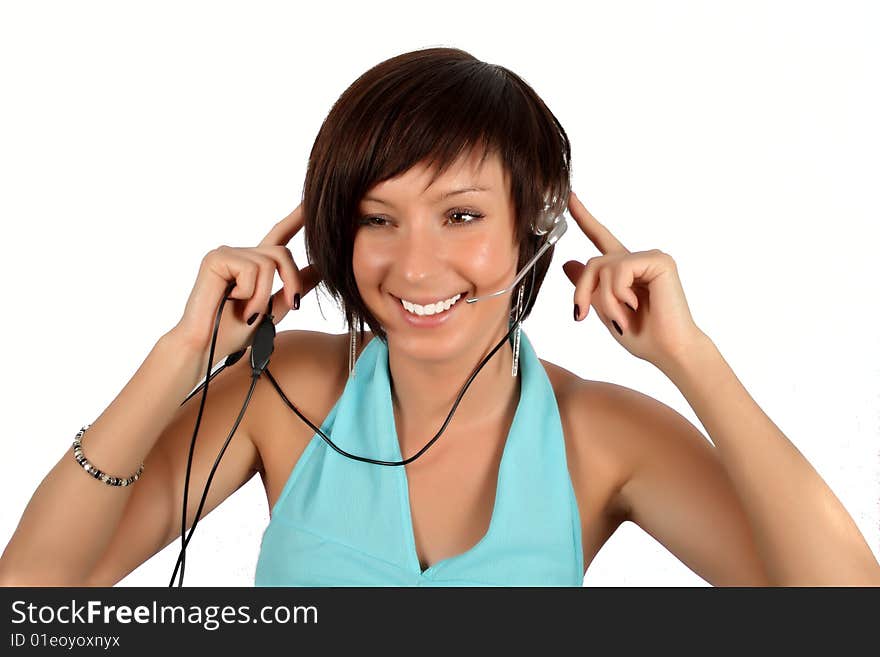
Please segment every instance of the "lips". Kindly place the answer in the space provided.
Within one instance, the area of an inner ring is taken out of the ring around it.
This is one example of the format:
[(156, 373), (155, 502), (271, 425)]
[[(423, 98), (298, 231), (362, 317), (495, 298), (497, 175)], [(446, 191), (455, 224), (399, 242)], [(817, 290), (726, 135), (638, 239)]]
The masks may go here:
[[(467, 293), (464, 291), (459, 291), (461, 292), (450, 294), (449, 296), (440, 298), (441, 301), (450, 299), (458, 295), (463, 296)], [(437, 302), (435, 301), (427, 303), (422, 303), (413, 301), (410, 299), (406, 299), (409, 303), (413, 303), (423, 307)], [(396, 296), (392, 294), (392, 296), (399, 301), (402, 301), (402, 298)]]
[(449, 319), (467, 296), (467, 291), (462, 291), (457, 301), (447, 309), (437, 314), (419, 316), (406, 310), (402, 304), (401, 299), (392, 294), (390, 296), (394, 299), (395, 303), (403, 317), (411, 326), (422, 328), (427, 328), (441, 325)]

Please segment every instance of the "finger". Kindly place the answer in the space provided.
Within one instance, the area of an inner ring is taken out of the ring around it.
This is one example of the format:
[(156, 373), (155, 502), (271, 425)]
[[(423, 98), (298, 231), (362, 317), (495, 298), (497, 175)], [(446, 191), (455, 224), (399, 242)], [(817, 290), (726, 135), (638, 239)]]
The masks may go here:
[[(273, 323), (277, 325), (292, 309), (292, 306), (287, 305), (286, 287), (280, 289), (271, 296)], [(309, 265), (299, 272), (300, 287), (298, 291), (301, 298), (306, 296), (315, 286), (319, 281), (312, 265)]]
[(276, 224), (257, 246), (284, 245), (288, 244), (294, 235), (301, 229), (304, 224), (304, 214), (302, 208), (302, 204), (299, 204), (290, 214)]
[(229, 281), (234, 281), (235, 285), (228, 295), (230, 299), (246, 300), (251, 298), (254, 293), (258, 271), (256, 263), (240, 254), (235, 248), (223, 245), (208, 254), (204, 263), (223, 280), (224, 291)]
[[(629, 306), (634, 313), (638, 308), (638, 299), (632, 287), (635, 279), (633, 269), (628, 266), (618, 266), (613, 269), (612, 276), (612, 290), (619, 303)], [(627, 312), (623, 312), (624, 317), (628, 320)], [(626, 262), (629, 263), (629, 257)]]
[(579, 303), (578, 286), (582, 278), (581, 274), (585, 271), (586, 265), (575, 260), (571, 260), (563, 264), (562, 268), (565, 274), (575, 288), (573, 294), (573, 301), (575, 314), (574, 317), (575, 321), (579, 321), (581, 317), (587, 315), (588, 308)]
[(598, 291), (605, 313), (608, 317), (609, 321), (613, 319), (625, 332), (628, 328), (630, 324), (625, 320), (621, 311), (622, 304), (616, 295), (613, 286), (613, 272), (611, 267), (604, 267), (600, 273)]
[(255, 247), (253, 250), (266, 255), (274, 261), (279, 272), (283, 285), (284, 299), (273, 297), (273, 309), (278, 307), (274, 302), (282, 303), (292, 309), (294, 302), (294, 296), (298, 293), (300, 297), (304, 296), (302, 288), (300, 272), (288, 247), (283, 245)]
[(575, 260), (571, 260), (565, 262), (562, 266), (563, 271), (572, 284), (576, 286), (580, 280), (581, 275), (585, 266), (585, 264)]
[(272, 289), (276, 267), (275, 261), (270, 257), (251, 251), (244, 256), (254, 261), (258, 269), (253, 294), (250, 300), (246, 304), (243, 316), (246, 321), (255, 313), (261, 315), (267, 313), (269, 300), (272, 295)]
[[(300, 302), (317, 284), (320, 280), (312, 264), (297, 272), (296, 279), (290, 286), (285, 282), (284, 286), (271, 296), (272, 302), (272, 312), (276, 324), (284, 317), (289, 310), (293, 309), (293, 295), (299, 294)], [(251, 312), (265, 313), (268, 309), (268, 301)], [(274, 279), (274, 269), (268, 286), (271, 292), (271, 283)], [(250, 314), (245, 316), (249, 318)]]
[(570, 213), (582, 230), (602, 254), (615, 253), (629, 253), (628, 249), (603, 225), (593, 216), (581, 202), (572, 190), (569, 197), (568, 206)]
[(321, 280), (321, 278), (318, 272), (312, 264), (309, 264), (299, 272), (302, 287), (301, 296), (302, 298), (311, 291)]
[[(287, 305), (286, 288), (281, 288), (271, 296), (271, 303), (273, 322), (276, 325), (283, 320), (287, 313), (291, 311), (292, 307)], [(268, 305), (263, 309), (264, 313), (268, 309)]]
[[(259, 266), (257, 262), (241, 254), (233, 247), (222, 246), (207, 255), (205, 265), (217, 276), (213, 278), (218, 286), (222, 286), (221, 294), (225, 294), (225, 289), (230, 281), (234, 281), (235, 285), (229, 293), (227, 298), (244, 301), (244, 307), (250, 307), (247, 301), (253, 298), (258, 288)], [(249, 318), (255, 311), (250, 311), (242, 318), (238, 318), (243, 321)]]
[(212, 309), (207, 309), (207, 305), (215, 305), (215, 299), (224, 297), (230, 282), (234, 282), (234, 288), (229, 292), (228, 299), (250, 299), (256, 278), (256, 269), (253, 263), (237, 255), (231, 247), (221, 245), (206, 254), (200, 266), (199, 275), (195, 285), (199, 285), (199, 280), (204, 281), (205, 288), (208, 293), (204, 295), (196, 295), (193, 299), (193, 312), (197, 317), (206, 312), (212, 313), (216, 311), (216, 306)]
[(588, 260), (581, 272), (575, 287), (574, 298), (574, 303), (580, 308), (580, 313), (577, 319), (579, 322), (588, 315), (590, 307), (592, 303), (593, 295), (598, 285), (599, 281), (598, 273), (601, 266), (601, 257), (596, 257)]

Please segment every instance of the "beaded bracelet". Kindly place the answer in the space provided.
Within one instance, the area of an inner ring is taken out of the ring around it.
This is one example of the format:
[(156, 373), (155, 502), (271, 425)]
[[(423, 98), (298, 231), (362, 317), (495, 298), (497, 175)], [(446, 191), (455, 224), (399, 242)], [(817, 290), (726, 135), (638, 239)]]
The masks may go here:
[(75, 460), (90, 474), (95, 478), (104, 482), (105, 484), (113, 486), (128, 486), (134, 483), (138, 479), (142, 472), (144, 467), (143, 462), (136, 473), (126, 479), (110, 476), (97, 468), (86, 459), (82, 451), (81, 439), (85, 432), (91, 425), (87, 424), (77, 433), (73, 443), (73, 452)]

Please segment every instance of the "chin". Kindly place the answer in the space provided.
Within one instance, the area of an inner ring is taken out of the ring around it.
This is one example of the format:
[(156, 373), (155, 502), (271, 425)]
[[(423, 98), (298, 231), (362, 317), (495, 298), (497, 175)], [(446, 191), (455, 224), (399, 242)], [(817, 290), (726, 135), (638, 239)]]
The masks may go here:
[(390, 327), (386, 324), (385, 328), (389, 348), (405, 354), (412, 359), (430, 362), (441, 362), (449, 360), (468, 350), (468, 344), (474, 343), (466, 331), (453, 329), (439, 331), (433, 330), (415, 329), (406, 326), (402, 327), (398, 326)]

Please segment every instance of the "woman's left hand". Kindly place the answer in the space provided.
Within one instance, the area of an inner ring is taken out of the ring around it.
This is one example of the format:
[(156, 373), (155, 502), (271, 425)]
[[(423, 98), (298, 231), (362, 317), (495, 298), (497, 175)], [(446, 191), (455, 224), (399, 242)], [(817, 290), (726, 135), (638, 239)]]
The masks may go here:
[[(563, 270), (575, 287), (574, 302), (579, 308), (578, 320), (587, 317), (591, 304), (614, 338), (634, 356), (650, 362), (661, 369), (682, 359), (690, 349), (707, 337), (693, 322), (673, 257), (657, 249), (632, 253), (621, 244), (608, 229), (597, 221), (572, 191), (568, 203), (569, 211), (584, 233), (603, 255), (588, 259), (585, 265), (573, 259), (564, 263)], [(619, 325), (621, 333), (613, 327), (612, 319)]]

